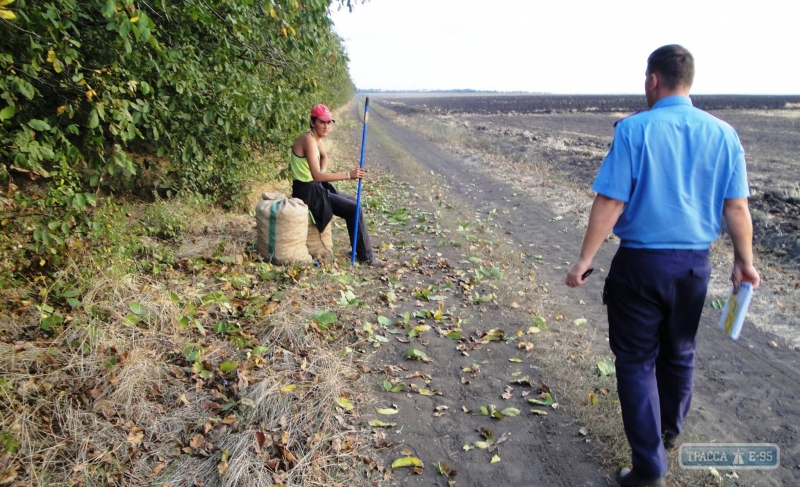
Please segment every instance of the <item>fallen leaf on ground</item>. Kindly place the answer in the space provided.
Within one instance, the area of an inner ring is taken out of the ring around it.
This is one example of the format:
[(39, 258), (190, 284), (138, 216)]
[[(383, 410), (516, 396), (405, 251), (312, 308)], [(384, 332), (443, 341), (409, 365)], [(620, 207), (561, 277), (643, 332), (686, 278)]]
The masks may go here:
[(132, 427), (127, 437), (126, 441), (134, 446), (138, 446), (142, 442), (144, 435), (144, 429), (137, 427)]
[(608, 357), (596, 363), (601, 376), (605, 376), (610, 375), (615, 373), (615, 364), (613, 360)]
[(347, 398), (343, 397), (340, 397), (336, 399), (337, 404), (341, 407), (347, 411), (351, 411), (354, 407), (354, 406)]
[(407, 456), (394, 460), (392, 464), (392, 468), (415, 467), (423, 467), (423, 464), (421, 460), (415, 457)]
[(376, 419), (371, 421), (370, 420), (369, 424), (374, 427), (378, 427), (387, 428), (396, 426), (398, 424), (395, 422), (384, 422)]
[(410, 360), (419, 360), (428, 361), (430, 360), (425, 353), (415, 347), (412, 347), (403, 352), (403, 356)]
[(396, 414), (400, 411), (399, 410), (390, 408), (376, 408), (376, 412), (379, 414), (386, 415), (392, 415)]
[(551, 406), (554, 402), (551, 393), (542, 393), (536, 398), (528, 398), (528, 402), (532, 404), (544, 406)]
[(494, 455), (490, 461), (491, 464), (497, 463), (501, 461), (500, 457), (498, 455)]

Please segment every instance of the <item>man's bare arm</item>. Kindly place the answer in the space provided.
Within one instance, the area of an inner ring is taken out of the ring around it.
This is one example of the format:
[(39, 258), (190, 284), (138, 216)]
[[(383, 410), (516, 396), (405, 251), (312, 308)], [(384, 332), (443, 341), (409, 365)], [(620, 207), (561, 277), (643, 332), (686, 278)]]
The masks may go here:
[[(321, 145), (315, 144), (313, 137), (310, 135), (303, 140), (303, 147), (313, 180), (317, 182), (332, 182), (353, 179), (363, 178), (365, 173), (363, 169), (355, 168), (349, 172), (327, 173), (324, 169), (327, 164), (327, 155)], [(320, 161), (316, 156), (316, 149), (318, 148), (320, 152)]]
[(566, 285), (570, 287), (576, 287), (584, 284), (586, 280), (582, 276), (590, 267), (593, 259), (600, 247), (614, 227), (624, 207), (624, 202), (598, 194), (593, 203), (579, 258), (568, 272), (566, 279)]
[(731, 281), (737, 291), (741, 282), (752, 282), (754, 290), (760, 283), (760, 277), (753, 263), (752, 241), (753, 233), (752, 221), (747, 198), (725, 199), (723, 213), (733, 246), (734, 254), (734, 263), (731, 277)]

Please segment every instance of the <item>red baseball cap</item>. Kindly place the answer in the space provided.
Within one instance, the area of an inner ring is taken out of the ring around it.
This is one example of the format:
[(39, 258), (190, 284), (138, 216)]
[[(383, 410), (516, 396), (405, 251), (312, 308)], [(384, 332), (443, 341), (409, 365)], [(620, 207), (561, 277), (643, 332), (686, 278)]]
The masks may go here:
[(336, 122), (332, 118), (332, 114), (328, 107), (323, 104), (318, 104), (311, 109), (310, 116), (315, 117), (322, 121), (326, 122), (331, 121)]

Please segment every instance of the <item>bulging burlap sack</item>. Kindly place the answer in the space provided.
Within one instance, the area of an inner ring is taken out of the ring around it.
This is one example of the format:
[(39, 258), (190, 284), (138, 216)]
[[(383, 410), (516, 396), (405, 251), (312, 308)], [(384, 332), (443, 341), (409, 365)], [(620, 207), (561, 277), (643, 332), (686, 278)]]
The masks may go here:
[(326, 259), (333, 256), (333, 245), (331, 228), (333, 223), (330, 221), (323, 231), (320, 233), (315, 224), (311, 220), (310, 214), (307, 234), (306, 245), (309, 253), (313, 257), (320, 259)]
[(263, 193), (261, 201), (257, 204), (255, 209), (257, 225), (256, 247), (261, 256), (276, 264), (309, 263), (313, 260), (307, 251), (306, 242), (308, 230), (308, 208), (302, 201), (296, 198), (287, 199), (282, 193)]

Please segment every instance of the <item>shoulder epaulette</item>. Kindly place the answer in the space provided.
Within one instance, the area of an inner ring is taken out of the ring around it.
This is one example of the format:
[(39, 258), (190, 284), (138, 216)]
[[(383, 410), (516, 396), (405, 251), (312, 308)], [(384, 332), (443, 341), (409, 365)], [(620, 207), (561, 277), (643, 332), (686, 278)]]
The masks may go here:
[(642, 112), (647, 111), (647, 109), (639, 109), (641, 110), (637, 110), (631, 114), (621, 118), (614, 122), (614, 127), (616, 127), (619, 122), (626, 119), (636, 115)]

